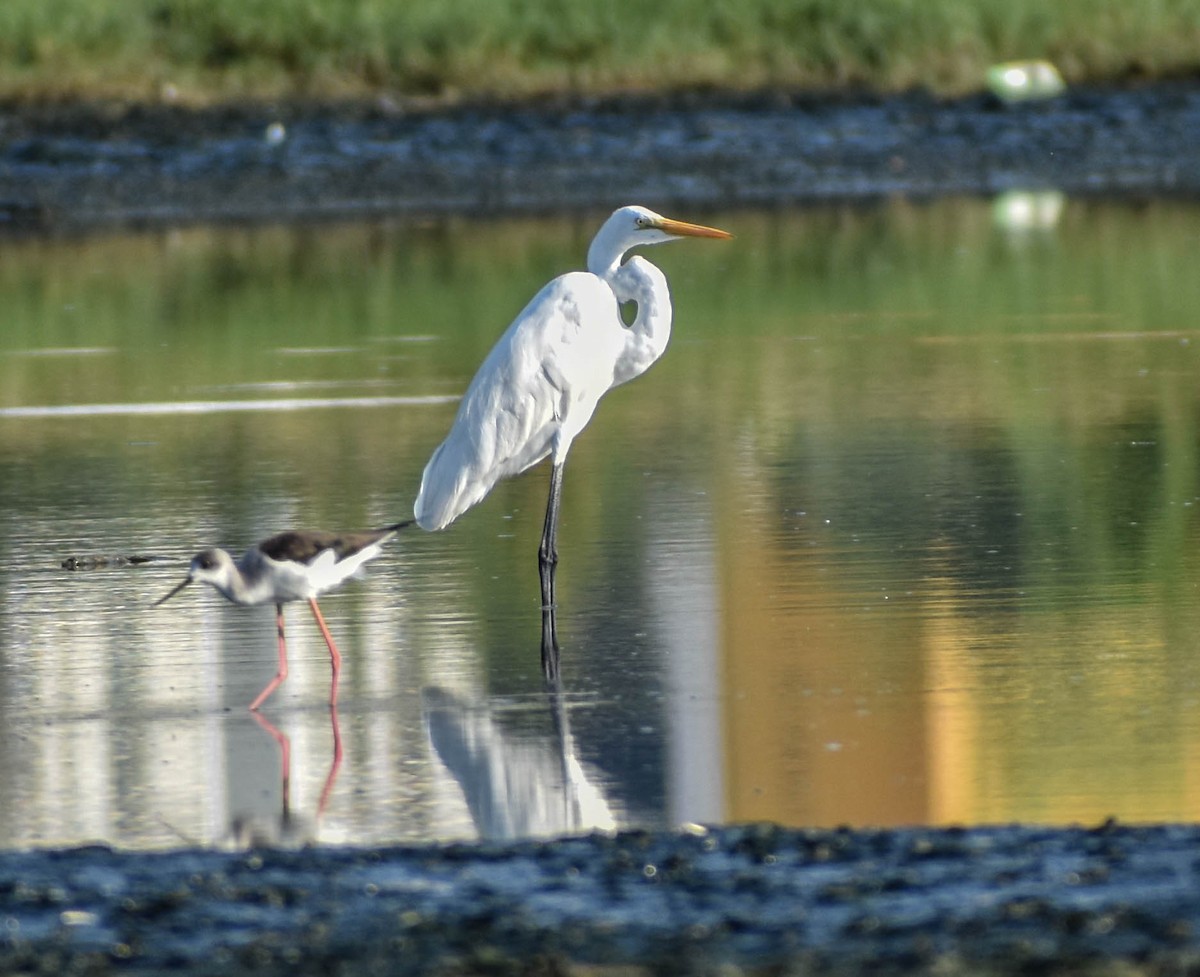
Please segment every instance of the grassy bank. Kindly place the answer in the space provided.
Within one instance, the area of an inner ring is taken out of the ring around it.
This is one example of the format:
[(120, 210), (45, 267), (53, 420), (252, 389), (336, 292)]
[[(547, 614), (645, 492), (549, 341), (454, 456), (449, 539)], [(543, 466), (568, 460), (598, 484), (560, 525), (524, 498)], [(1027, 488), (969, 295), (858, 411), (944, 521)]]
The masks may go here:
[(434, 96), (439, 98), (518, 97), (555, 92), (598, 93), (776, 86), (825, 88), (855, 85), (885, 91), (917, 87), (954, 94), (980, 87), (987, 64), (1013, 58), (1049, 57), (1074, 84), (1200, 72), (1200, 1), (1189, 0), (1076, 0), (1068, 4), (1035, 0), (625, 0), (595, 3), (514, 0), (7, 0), (0, 7), (0, 98), (168, 98), (196, 102), (252, 97)]

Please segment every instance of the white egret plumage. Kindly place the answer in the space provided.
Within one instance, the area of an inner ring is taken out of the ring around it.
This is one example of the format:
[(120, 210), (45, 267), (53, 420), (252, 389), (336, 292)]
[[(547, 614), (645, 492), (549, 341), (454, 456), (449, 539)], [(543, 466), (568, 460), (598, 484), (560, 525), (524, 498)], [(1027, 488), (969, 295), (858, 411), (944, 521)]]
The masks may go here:
[[(549, 455), (552, 461), (550, 490), (539, 554), (543, 608), (554, 607), (554, 569), (558, 560), (556, 537), (564, 464), (572, 443), (589, 422), (601, 397), (614, 387), (642, 374), (664, 354), (672, 328), (672, 305), (665, 275), (640, 255), (622, 261), (630, 249), (686, 237), (725, 239), (733, 236), (724, 230), (670, 219), (638, 205), (618, 208), (601, 227), (588, 250), (586, 271), (569, 272), (548, 283), (519, 314), (489, 353), (466, 391), (449, 434), (428, 461), (414, 508), (415, 521), (425, 530), (440, 530), (484, 498), (501, 479), (519, 474)], [(637, 314), (629, 326), (622, 320), (621, 305), (635, 303)]]

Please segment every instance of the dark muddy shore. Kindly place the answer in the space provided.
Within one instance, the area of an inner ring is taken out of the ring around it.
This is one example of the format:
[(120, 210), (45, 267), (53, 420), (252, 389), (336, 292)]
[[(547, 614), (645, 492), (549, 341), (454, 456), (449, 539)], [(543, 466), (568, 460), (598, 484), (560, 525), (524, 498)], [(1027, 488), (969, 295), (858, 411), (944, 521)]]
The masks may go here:
[(626, 99), (604, 102), (414, 110), (392, 103), (231, 107), (200, 110), (140, 105), (9, 107), (0, 110), (0, 227), (70, 231), (100, 227), (222, 220), (275, 221), (363, 216), (523, 212), (608, 207), (633, 200), (695, 209), (777, 205), (802, 201), (1049, 188), (1088, 194), (1200, 194), (1200, 84), (1171, 84), (1127, 90), (1079, 90), (1045, 102), (1004, 106), (988, 95), (944, 102), (925, 95), (820, 98), (789, 94)]
[(801, 832), (762, 826), (673, 834), (634, 833), (535, 843), (370, 851), (337, 849), (229, 855), (192, 851), (158, 854), (115, 853), (103, 848), (0, 856), (0, 972), (60, 974), (154, 973), (219, 974), (515, 974), (728, 975), (749, 974), (1186, 974), (1200, 970), (1200, 827), (1129, 828), (1109, 824), (1091, 830), (1001, 829)]

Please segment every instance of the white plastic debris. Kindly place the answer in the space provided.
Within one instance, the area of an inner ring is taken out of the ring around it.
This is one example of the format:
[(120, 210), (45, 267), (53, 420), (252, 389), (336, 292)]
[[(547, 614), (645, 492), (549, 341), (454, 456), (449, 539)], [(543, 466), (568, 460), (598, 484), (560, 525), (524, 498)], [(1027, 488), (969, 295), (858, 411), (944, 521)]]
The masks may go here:
[(1067, 88), (1057, 68), (1047, 60), (1031, 60), (1000, 63), (990, 67), (987, 72), (987, 84), (991, 91), (1001, 100), (1009, 103), (1051, 98), (1060, 94)]

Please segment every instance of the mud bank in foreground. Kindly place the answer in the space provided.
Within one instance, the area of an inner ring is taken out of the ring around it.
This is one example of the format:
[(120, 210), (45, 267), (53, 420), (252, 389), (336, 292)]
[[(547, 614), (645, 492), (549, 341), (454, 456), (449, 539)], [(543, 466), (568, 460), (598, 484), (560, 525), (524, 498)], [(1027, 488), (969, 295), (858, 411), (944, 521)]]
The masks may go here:
[(1108, 824), (1090, 830), (1023, 828), (875, 831), (792, 831), (765, 825), (680, 833), (632, 833), (535, 843), (380, 850), (322, 849), (224, 854), (208, 852), (123, 853), (101, 848), (0, 855), (0, 973), (369, 974), (966, 974), (1183, 974), (1200, 969), (1200, 826), (1132, 827)]
[(1005, 106), (986, 96), (944, 102), (925, 96), (820, 99), (783, 93), (738, 98), (632, 99), (585, 105), (482, 107), (413, 113), (391, 103), (238, 107), (194, 111), (160, 106), (66, 106), (0, 109), (0, 229), (73, 230), (124, 224), (156, 224), (217, 220), (282, 220), (403, 214), (496, 213), (596, 208), (632, 201), (699, 208), (776, 205), (809, 200), (1053, 188), (1073, 193), (1200, 194), (1200, 84), (1107, 91), (1076, 91), (1046, 102)]

